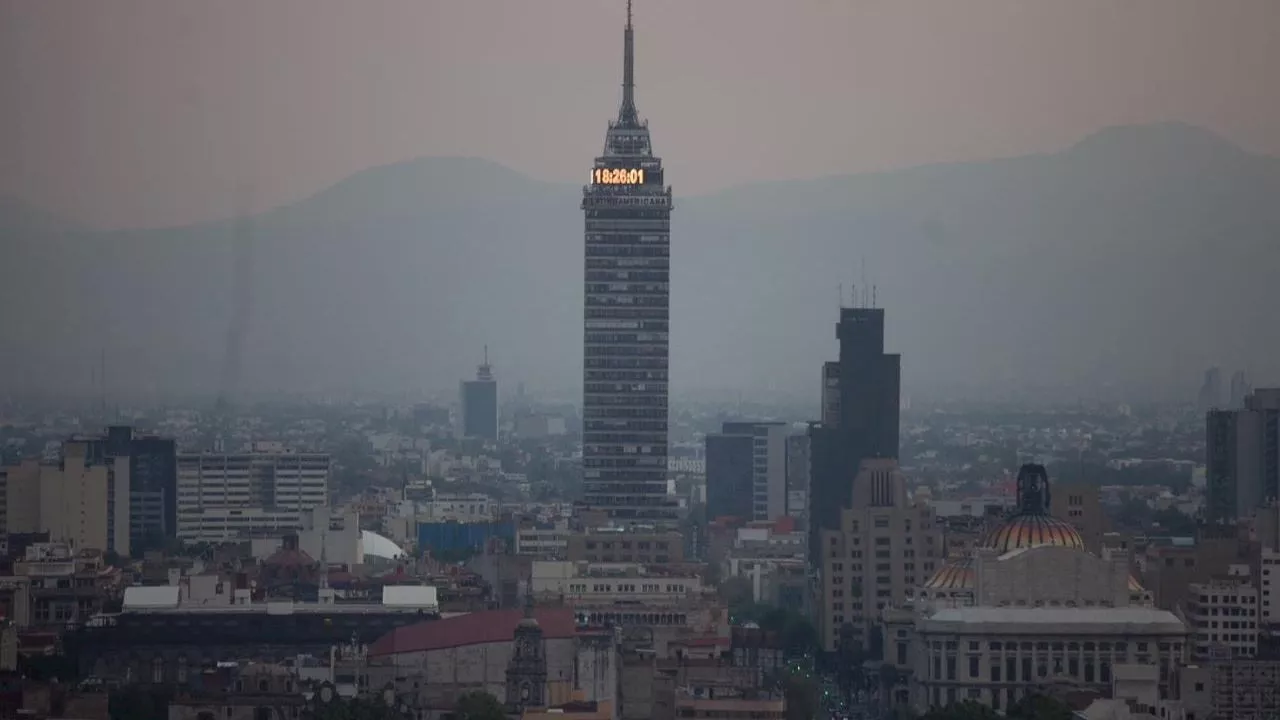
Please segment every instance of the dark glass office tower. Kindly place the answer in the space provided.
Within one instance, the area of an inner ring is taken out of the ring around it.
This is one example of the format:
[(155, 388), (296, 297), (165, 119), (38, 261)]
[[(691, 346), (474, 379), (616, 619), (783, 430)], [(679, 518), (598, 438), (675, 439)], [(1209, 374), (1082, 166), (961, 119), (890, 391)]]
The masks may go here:
[(820, 529), (837, 529), (841, 509), (850, 507), (853, 481), (863, 460), (874, 458), (897, 458), (899, 453), (900, 375), (900, 355), (884, 353), (885, 311), (881, 308), (843, 308), (835, 331), (841, 347), (837, 373), (829, 364), (824, 369), (824, 414), (832, 405), (825, 397), (830, 392), (838, 397), (838, 423), (815, 423), (809, 428), (812, 476), (810, 504), (812, 540)]
[[(146, 550), (161, 549), (166, 541), (177, 536), (177, 456), (175, 439), (140, 433), (130, 426), (109, 426), (104, 436), (90, 441), (91, 445), (90, 457), (100, 457), (104, 459), (128, 458), (130, 549), (135, 554), (140, 554)], [(109, 485), (119, 480), (113, 471), (108, 478)], [(114, 502), (114, 490), (109, 494), (110, 502)], [(114, 508), (110, 508), (109, 518), (114, 518)]]
[(497, 382), (492, 373), (492, 366), (488, 363), (486, 346), (483, 362), (478, 366), (476, 380), (462, 382), (461, 389), (462, 436), (470, 438), (480, 438), (493, 441), (498, 440), (498, 417)]
[(623, 96), (617, 119), (609, 124), (602, 155), (596, 158), (584, 190), (585, 240), (584, 377), (583, 424), (584, 505), (603, 510), (614, 519), (647, 521), (676, 519), (676, 502), (667, 496), (669, 315), (669, 235), (672, 194), (664, 179), (661, 160), (653, 154), (647, 122), (640, 120), (634, 101), (634, 38), (629, 4), (624, 39)]

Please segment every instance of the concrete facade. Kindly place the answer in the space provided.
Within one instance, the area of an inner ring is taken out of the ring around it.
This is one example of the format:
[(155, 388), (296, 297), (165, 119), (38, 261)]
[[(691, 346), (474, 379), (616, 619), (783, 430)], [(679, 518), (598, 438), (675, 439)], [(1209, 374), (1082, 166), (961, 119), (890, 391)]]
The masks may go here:
[(820, 532), (821, 564), (821, 599), (817, 614), (823, 650), (835, 651), (841, 627), (849, 623), (865, 648), (868, 644), (874, 623), (885, 608), (906, 602), (913, 594), (916, 586), (925, 582), (943, 562), (944, 550), (941, 528), (936, 524), (932, 507), (909, 501), (904, 478), (895, 459), (865, 460), (857, 477), (853, 480), (852, 507), (842, 511), (839, 530), (824, 530)]

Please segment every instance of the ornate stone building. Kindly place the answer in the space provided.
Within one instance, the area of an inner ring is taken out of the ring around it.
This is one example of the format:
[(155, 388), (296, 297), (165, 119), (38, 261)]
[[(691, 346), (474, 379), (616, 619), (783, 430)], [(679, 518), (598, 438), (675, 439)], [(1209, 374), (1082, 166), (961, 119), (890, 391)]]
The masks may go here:
[(924, 583), (913, 600), (884, 612), (885, 660), (904, 680), (890, 691), (890, 701), (920, 710), (969, 699), (1001, 709), (1046, 686), (1063, 684), (1108, 691), (1117, 667), (1137, 665), (1158, 669), (1160, 685), (1166, 687), (1175, 669), (1188, 655), (1188, 632), (1183, 622), (1171, 613), (1152, 608), (1150, 595), (1131, 577), (1126, 556), (1105, 553), (1100, 558), (1086, 551), (1084, 540), (1072, 525), (1049, 515), (1049, 480), (1042, 465), (1024, 465), (1018, 476), (1018, 511), (983, 537), (969, 556), (951, 560)]
[(546, 707), (545, 693), (547, 678), (546, 648), (541, 628), (533, 612), (532, 594), (527, 594), (525, 613), (515, 630), (513, 640), (513, 650), (506, 671), (506, 703), (508, 710), (514, 714), (519, 714), (530, 708)]

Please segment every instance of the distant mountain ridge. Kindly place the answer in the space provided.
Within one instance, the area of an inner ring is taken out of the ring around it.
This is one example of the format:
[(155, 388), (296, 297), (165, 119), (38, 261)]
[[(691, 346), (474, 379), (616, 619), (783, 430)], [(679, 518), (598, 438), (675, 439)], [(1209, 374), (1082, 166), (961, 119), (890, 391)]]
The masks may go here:
[[(1280, 160), (1249, 153), (1207, 131), (1174, 123), (1105, 129), (1060, 153), (798, 181), (751, 184), (705, 196), (679, 197), (673, 219), (673, 388), (766, 388), (817, 397), (819, 364), (834, 355), (837, 288), (861, 282), (863, 265), (888, 316), (890, 350), (904, 353), (904, 386), (924, 391), (957, 388), (974, 395), (1054, 385), (1104, 397), (1118, 387), (1190, 394), (1200, 370), (1210, 365), (1249, 368), (1255, 378), (1273, 377), (1280, 368), (1280, 335), (1267, 331), (1280, 257)], [(263, 390), (445, 388), (471, 373), (487, 343), (501, 380), (573, 389), (581, 370), (582, 224), (579, 187), (536, 181), (488, 160), (431, 157), (358, 172), (319, 194), (253, 218), (253, 306), (244, 350), (242, 387)], [(0, 294), (6, 341), (0, 344), (0, 387), (16, 389), (84, 384), (103, 347), (121, 387), (216, 391), (233, 304), (234, 221), (160, 230), (89, 232), (31, 218), (0, 203), (0, 237), (11, 260)]]

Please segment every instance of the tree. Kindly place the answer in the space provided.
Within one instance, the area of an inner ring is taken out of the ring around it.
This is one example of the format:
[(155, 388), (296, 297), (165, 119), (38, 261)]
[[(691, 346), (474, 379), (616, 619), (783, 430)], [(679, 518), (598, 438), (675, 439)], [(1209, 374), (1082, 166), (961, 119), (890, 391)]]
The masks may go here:
[(1005, 718), (1020, 720), (1070, 720), (1075, 716), (1070, 707), (1058, 699), (1039, 694), (1032, 694), (1021, 699), (1009, 708)]
[(456, 720), (506, 720), (507, 715), (498, 700), (491, 695), (482, 691), (472, 691), (464, 694), (458, 698), (454, 711)]
[(736, 576), (724, 580), (718, 587), (719, 597), (723, 599), (728, 607), (730, 615), (735, 621), (743, 621), (742, 616), (747, 614), (751, 611), (754, 604), (754, 595), (751, 581), (744, 577)]
[(966, 700), (962, 702), (953, 703), (941, 708), (935, 708), (923, 715), (920, 720), (1000, 720), (999, 714), (990, 707), (971, 700)]
[(1193, 518), (1184, 514), (1175, 508), (1170, 507), (1155, 512), (1151, 522), (1160, 526), (1163, 531), (1171, 535), (1194, 536), (1197, 530), (1197, 525)]

